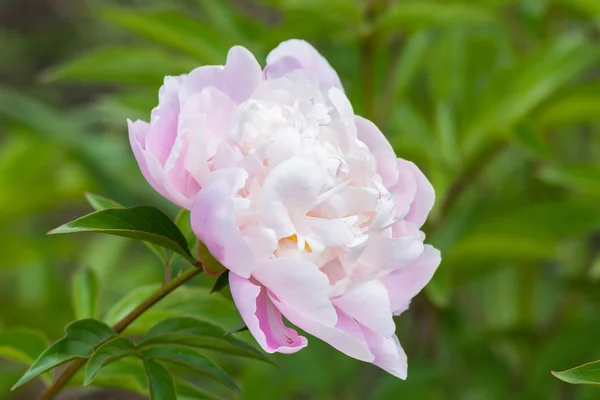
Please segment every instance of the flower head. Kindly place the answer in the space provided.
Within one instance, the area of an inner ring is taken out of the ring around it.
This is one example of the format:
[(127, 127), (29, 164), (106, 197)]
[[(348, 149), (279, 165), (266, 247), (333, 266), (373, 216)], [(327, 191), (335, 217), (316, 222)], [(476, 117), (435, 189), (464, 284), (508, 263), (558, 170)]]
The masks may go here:
[(424, 235), (420, 230), (433, 204), (435, 191), (414, 163), (397, 158), (389, 142), (373, 123), (355, 114), (335, 71), (314, 48), (304, 41), (289, 40), (270, 52), (264, 72), (249, 51), (238, 46), (230, 49), (225, 66), (204, 66), (180, 77), (166, 77), (150, 122), (129, 122), (130, 140), (137, 160), (146, 179), (160, 194), (183, 208), (191, 209), (192, 229), (217, 260), (230, 270), (231, 294), (247, 326), (265, 352), (293, 353), (306, 346), (308, 340), (284, 324), (282, 315), (293, 324), (352, 357), (375, 364), (400, 378), (406, 377), (406, 356), (398, 341), (392, 316), (407, 309), (410, 301), (431, 278), (440, 261), (439, 251), (423, 243)]

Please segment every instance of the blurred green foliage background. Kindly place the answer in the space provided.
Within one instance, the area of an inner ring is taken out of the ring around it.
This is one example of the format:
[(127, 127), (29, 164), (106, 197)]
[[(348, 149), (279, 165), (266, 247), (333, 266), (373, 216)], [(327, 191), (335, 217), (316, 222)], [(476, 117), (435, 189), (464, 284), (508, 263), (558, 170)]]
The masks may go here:
[[(0, 289), (0, 328), (25, 326), (41, 330), (54, 341), (75, 316), (70, 298), (71, 276), (78, 268), (92, 268), (102, 281), (102, 312), (139, 287), (161, 282), (164, 268), (142, 245), (122, 238), (94, 236), (45, 237), (47, 231), (90, 210), (82, 193), (96, 192), (128, 205), (152, 204), (174, 215), (178, 211), (155, 194), (142, 178), (129, 148), (125, 119), (148, 119), (164, 76), (185, 73), (201, 64), (223, 64), (228, 48), (239, 43), (249, 48), (261, 62), (278, 41), (301, 37), (314, 44), (338, 71), (357, 113), (373, 119), (384, 130), (399, 156), (416, 162), (429, 176), (437, 192), (437, 204), (425, 229), (429, 241), (442, 251), (443, 262), (432, 283), (397, 320), (398, 334), (409, 357), (409, 378), (405, 382), (345, 356), (312, 338), (310, 347), (295, 355), (276, 357), (285, 370), (251, 361), (227, 360), (227, 368), (240, 382), (246, 399), (463, 399), (600, 399), (600, 389), (566, 385), (549, 373), (600, 358), (600, 43), (600, 2), (596, 0), (171, 0), (84, 1), (80, 0), (5, 0), (0, 3)], [(221, 322), (238, 318), (227, 301), (184, 296), (163, 312), (209, 314)], [(18, 363), (0, 361), (0, 398), (14, 398), (7, 390), (27, 367)], [(24, 390), (16, 398), (34, 398), (35, 389)], [(193, 284), (207, 287), (213, 281), (205, 276)]]

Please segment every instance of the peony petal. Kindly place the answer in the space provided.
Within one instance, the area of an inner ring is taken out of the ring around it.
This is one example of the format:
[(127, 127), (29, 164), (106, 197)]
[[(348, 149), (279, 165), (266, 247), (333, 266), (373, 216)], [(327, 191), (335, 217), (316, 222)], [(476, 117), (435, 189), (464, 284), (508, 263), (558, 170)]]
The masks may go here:
[(391, 374), (401, 379), (406, 379), (407, 375), (407, 357), (396, 335), (392, 335), (391, 337), (385, 337), (363, 326), (364, 335), (375, 358), (373, 363)]
[(382, 282), (385, 286), (389, 294), (392, 311), (396, 316), (407, 309), (412, 298), (416, 296), (432, 278), (441, 261), (441, 256), (439, 251), (430, 245), (425, 245), (424, 250), (420, 257), (412, 262), (409, 266), (395, 271), (382, 279)]
[(373, 232), (370, 235), (365, 247), (357, 262), (368, 269), (375, 271), (388, 270), (388, 271), (403, 268), (407, 266), (420, 256), (423, 251), (423, 243), (420, 235), (408, 236), (393, 238), (385, 237), (381, 234)]
[(197, 68), (190, 73), (184, 84), (181, 96), (185, 97), (201, 92), (204, 88), (212, 86), (227, 95), (230, 99), (239, 104), (250, 98), (250, 97), (262, 80), (262, 73), (261, 68), (253, 55), (246, 48), (239, 46), (234, 46), (228, 52), (226, 65), (224, 67), (214, 66), (205, 66)]
[(318, 51), (307, 42), (302, 40), (293, 39), (280, 43), (276, 48), (271, 51), (267, 57), (267, 65), (265, 69), (265, 75), (270, 79), (278, 78), (286, 75), (293, 71), (301, 69), (310, 77), (316, 80), (321, 84), (341, 88), (343, 87), (337, 74), (324, 57), (320, 55)]
[(370, 349), (359, 324), (339, 310), (337, 310), (337, 323), (335, 327), (327, 326), (314, 320), (309, 317), (302, 316), (293, 309), (274, 299), (272, 300), (286, 318), (295, 325), (312, 335), (328, 343), (333, 347), (349, 356), (362, 361), (371, 362), (375, 359)]
[[(424, 223), (435, 202), (435, 192), (433, 187), (426, 177), (414, 163), (402, 159), (398, 159), (398, 168), (400, 174), (407, 173), (413, 174), (412, 175), (416, 185), (416, 192), (413, 200), (410, 206), (410, 210), (406, 216), (405, 219), (421, 227)], [(398, 187), (389, 190), (392, 192), (398, 192), (402, 189)]]
[(279, 302), (294, 310), (300, 315), (315, 321), (325, 326), (335, 327), (337, 316), (335, 310), (329, 299), (329, 282), (327, 277), (315, 264), (299, 259), (281, 259), (266, 260), (258, 263), (252, 275), (256, 280), (269, 289)]
[(145, 139), (149, 124), (139, 120), (135, 122), (128, 120), (130, 143), (136, 159), (142, 173), (150, 185), (161, 195), (180, 207), (187, 209), (191, 208), (192, 201), (173, 187), (167, 177), (162, 165), (154, 156), (144, 149), (144, 147), (140, 141)]
[(262, 348), (268, 353), (278, 352), (288, 354), (296, 352), (303, 348), (307, 345), (307, 339), (301, 336), (294, 330), (286, 327), (283, 323), (281, 314), (267, 295), (267, 290), (263, 287), (254, 283), (250, 280), (233, 273), (229, 273), (229, 282), (233, 299), (247, 327)]
[(387, 139), (375, 124), (368, 120), (359, 116), (355, 116), (355, 123), (356, 123), (358, 139), (366, 145), (374, 156), (377, 164), (377, 172), (382, 178), (383, 184), (388, 188), (396, 183), (398, 179), (398, 169), (395, 152)]
[(227, 170), (218, 170), (218, 177), (213, 180), (199, 192), (194, 201), (191, 213), (191, 222), (194, 233), (207, 247), (212, 255), (226, 267), (235, 273), (244, 277), (249, 277), (254, 267), (253, 253), (241, 234), (236, 222), (234, 213), (238, 202), (235, 196), (238, 190), (242, 188), (247, 178), (247, 172), (237, 168), (232, 168)]
[(300, 158), (292, 158), (281, 163), (272, 170), (263, 183), (260, 200), (259, 211), (260, 219), (265, 226), (274, 230), (279, 239), (290, 236), (296, 233), (295, 223), (301, 222), (310, 207), (316, 200), (324, 181), (323, 171), (310, 161)]
[(379, 280), (372, 280), (354, 288), (350, 291), (331, 301), (348, 316), (377, 333), (388, 337), (394, 334), (396, 327), (392, 318), (392, 313), (390, 307), (390, 298), (385, 286)]

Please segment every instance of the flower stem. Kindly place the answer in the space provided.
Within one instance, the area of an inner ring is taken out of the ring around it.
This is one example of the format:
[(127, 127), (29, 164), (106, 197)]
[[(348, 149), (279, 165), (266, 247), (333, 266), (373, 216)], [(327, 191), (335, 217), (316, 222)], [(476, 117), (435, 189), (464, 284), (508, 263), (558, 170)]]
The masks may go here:
[[(112, 327), (117, 334), (121, 333), (145, 312), (177, 288), (202, 272), (202, 268), (199, 261), (194, 267), (189, 269), (178, 276), (174, 279), (164, 285), (116, 324)], [(52, 400), (58, 393), (70, 380), (86, 362), (87, 358), (82, 358), (72, 362), (54, 382), (39, 396), (38, 400)]]

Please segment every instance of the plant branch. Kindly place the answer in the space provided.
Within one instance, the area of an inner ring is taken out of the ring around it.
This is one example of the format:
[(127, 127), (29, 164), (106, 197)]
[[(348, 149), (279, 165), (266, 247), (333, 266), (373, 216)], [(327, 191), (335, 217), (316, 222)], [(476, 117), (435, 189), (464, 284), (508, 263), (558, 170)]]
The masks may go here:
[[(117, 334), (121, 333), (145, 312), (177, 288), (202, 272), (201, 262), (197, 262), (195, 266), (182, 273), (174, 279), (164, 285), (116, 324), (112, 327)], [(88, 359), (82, 358), (71, 363), (56, 380), (56, 381), (41, 394), (38, 400), (52, 400), (58, 393), (70, 380), (85, 363)]]
[(377, 0), (370, 0), (366, 6), (364, 20), (366, 23), (367, 31), (360, 44), (360, 59), (362, 67), (362, 92), (364, 112), (366, 118), (372, 120), (375, 116), (375, 61), (376, 39), (372, 31), (372, 23), (375, 18), (377, 2)]

